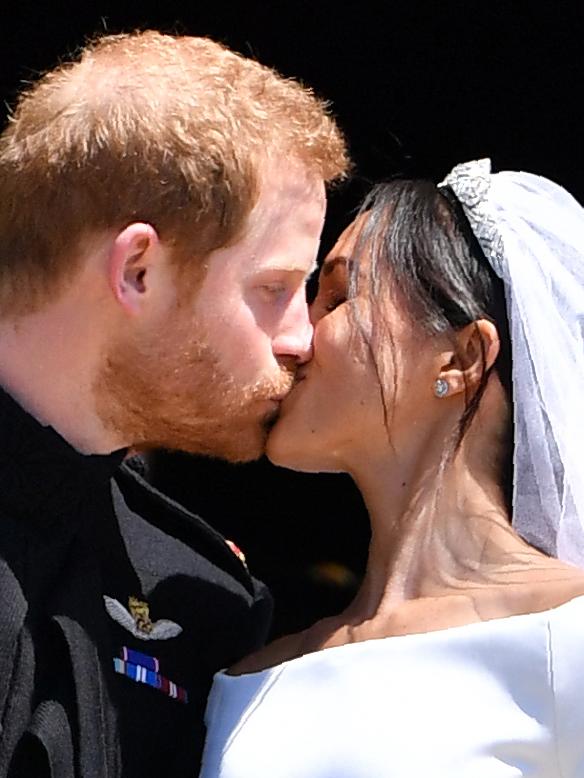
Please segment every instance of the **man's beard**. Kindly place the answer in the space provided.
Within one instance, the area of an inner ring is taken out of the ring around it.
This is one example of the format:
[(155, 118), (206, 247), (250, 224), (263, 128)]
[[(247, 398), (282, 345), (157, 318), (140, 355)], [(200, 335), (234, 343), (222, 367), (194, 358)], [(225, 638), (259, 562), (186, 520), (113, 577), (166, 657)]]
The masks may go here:
[(217, 457), (234, 462), (252, 461), (264, 453), (267, 434), (277, 417), (278, 405), (267, 401), (288, 393), (294, 381), (294, 375), (283, 366), (275, 376), (261, 378), (252, 384), (241, 385), (222, 368), (217, 353), (200, 339), (195, 339), (192, 325), (187, 328), (179, 321), (165, 325), (166, 337), (157, 332), (149, 338), (120, 339), (108, 348), (94, 386), (97, 413), (106, 428), (120, 437), (123, 443), (139, 449), (164, 448)]

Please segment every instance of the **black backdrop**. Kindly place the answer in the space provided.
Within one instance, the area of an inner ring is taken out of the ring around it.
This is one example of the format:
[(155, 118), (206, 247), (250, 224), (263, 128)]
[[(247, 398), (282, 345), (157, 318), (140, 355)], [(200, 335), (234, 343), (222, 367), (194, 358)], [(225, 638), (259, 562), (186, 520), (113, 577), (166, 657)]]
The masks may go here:
[[(212, 37), (291, 76), (300, 78), (329, 100), (350, 141), (357, 172), (355, 181), (332, 196), (322, 250), (326, 251), (370, 182), (401, 173), (428, 176), (438, 180), (458, 161), (490, 155), (496, 168), (527, 169), (556, 179), (583, 201), (584, 72), (582, 54), (584, 5), (578, 0), (484, 0), (385, 2), (288, 2), (171, 0), (123, 2), (0, 2), (0, 95), (10, 105), (22, 83), (76, 49), (87, 37), (104, 30), (115, 32), (150, 27)], [(161, 487), (203, 515), (246, 550), (250, 566), (272, 586), (277, 604), (274, 634), (299, 628), (322, 614), (338, 609), (353, 592), (366, 557), (367, 523), (359, 497), (346, 477), (300, 475), (275, 468), (265, 461), (237, 467), (175, 454), (159, 454), (152, 459), (150, 477)]]

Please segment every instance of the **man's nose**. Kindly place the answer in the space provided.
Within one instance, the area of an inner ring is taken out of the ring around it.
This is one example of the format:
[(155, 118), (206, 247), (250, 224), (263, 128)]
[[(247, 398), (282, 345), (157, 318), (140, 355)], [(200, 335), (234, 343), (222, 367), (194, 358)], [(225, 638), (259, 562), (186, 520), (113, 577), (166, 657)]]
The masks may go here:
[(273, 340), (273, 351), (275, 356), (279, 358), (288, 357), (293, 357), (297, 363), (301, 364), (310, 360), (312, 356), (313, 325), (310, 319), (308, 307), (305, 297), (292, 304), (280, 322), (279, 330)]

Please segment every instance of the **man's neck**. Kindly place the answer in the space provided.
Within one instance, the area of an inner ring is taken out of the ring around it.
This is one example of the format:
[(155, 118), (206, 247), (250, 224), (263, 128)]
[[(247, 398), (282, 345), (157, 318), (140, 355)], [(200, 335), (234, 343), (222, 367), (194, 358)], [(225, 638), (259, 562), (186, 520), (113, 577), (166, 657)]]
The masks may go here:
[(95, 335), (95, 324), (66, 300), (19, 319), (0, 322), (0, 384), (20, 405), (43, 425), (52, 427), (75, 448), (84, 454), (107, 453), (123, 446), (123, 442), (118, 440), (104, 429), (96, 413), (93, 392), (93, 379), (100, 350)]

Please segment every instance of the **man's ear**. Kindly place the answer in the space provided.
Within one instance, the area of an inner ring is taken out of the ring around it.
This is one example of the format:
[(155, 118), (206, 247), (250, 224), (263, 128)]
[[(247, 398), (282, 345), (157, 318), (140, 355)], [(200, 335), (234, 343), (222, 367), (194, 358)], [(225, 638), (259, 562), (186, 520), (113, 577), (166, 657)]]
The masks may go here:
[(500, 343), (496, 326), (490, 320), (480, 319), (468, 325), (456, 333), (456, 339), (451, 350), (442, 352), (439, 359), (440, 365), (435, 379), (446, 383), (442, 385), (447, 388), (446, 392), (449, 396), (465, 392), (477, 388), (484, 373), (492, 367), (499, 353)]
[(116, 235), (110, 250), (108, 258), (108, 274), (109, 284), (116, 299), (128, 313), (138, 313), (144, 302), (148, 297), (150, 290), (154, 264), (160, 248), (160, 239), (155, 229), (150, 224), (137, 222), (129, 225)]

